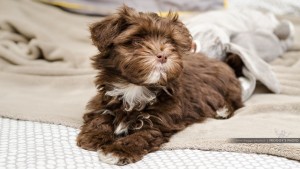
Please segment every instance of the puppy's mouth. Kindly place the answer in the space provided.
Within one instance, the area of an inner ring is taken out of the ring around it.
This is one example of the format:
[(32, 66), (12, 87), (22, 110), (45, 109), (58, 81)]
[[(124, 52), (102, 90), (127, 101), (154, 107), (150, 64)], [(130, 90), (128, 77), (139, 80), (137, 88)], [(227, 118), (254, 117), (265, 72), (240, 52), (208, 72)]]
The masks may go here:
[(167, 65), (170, 63), (166, 63), (169, 61), (167, 61), (163, 63), (159, 61), (157, 61), (157, 62), (154, 66), (151, 71), (146, 78), (146, 79), (145, 83), (148, 84), (158, 84), (158, 83), (162, 85), (166, 83), (167, 81), (168, 76), (167, 74), (168, 70), (167, 72)]
[(142, 79), (140, 79), (140, 83), (143, 85), (148, 85), (163, 86), (167, 85), (168, 82), (178, 77), (182, 67), (181, 64), (180, 59), (177, 55), (173, 55), (168, 53), (160, 53), (162, 54), (153, 55), (148, 57), (144, 57), (144, 59), (139, 60), (139, 63), (143, 63), (141, 65), (145, 66), (145, 69), (140, 70), (144, 70), (145, 74), (140, 74)]

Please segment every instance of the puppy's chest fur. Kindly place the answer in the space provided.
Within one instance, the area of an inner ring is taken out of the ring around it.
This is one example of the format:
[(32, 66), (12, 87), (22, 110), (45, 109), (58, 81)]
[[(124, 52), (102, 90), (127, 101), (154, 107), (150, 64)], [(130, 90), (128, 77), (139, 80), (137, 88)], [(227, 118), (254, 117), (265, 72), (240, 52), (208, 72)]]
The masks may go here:
[(105, 95), (114, 98), (118, 98), (122, 104), (124, 110), (127, 111), (137, 110), (140, 111), (145, 108), (146, 104), (152, 104), (155, 102), (158, 91), (156, 90), (151, 90), (144, 86), (140, 86), (130, 83), (112, 83), (111, 86), (109, 90), (105, 91)]

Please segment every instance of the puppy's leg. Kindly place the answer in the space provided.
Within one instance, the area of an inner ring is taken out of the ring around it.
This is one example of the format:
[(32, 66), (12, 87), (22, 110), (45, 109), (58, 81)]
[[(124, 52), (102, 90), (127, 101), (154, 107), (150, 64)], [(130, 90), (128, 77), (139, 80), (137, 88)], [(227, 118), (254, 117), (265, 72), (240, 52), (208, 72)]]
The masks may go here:
[[(231, 106), (225, 101), (224, 96), (220, 93), (212, 89), (210, 90), (208, 90), (207, 93), (202, 92), (205, 94), (202, 97), (203, 102), (200, 102), (202, 108), (206, 116), (207, 117), (219, 119), (224, 119), (228, 118), (232, 115), (233, 111)], [(205, 89), (210, 89), (209, 86)]]
[(210, 107), (205, 109), (209, 112), (212, 112), (207, 116), (210, 117), (218, 119), (226, 119), (232, 116), (232, 115), (234, 111), (231, 105), (227, 103), (221, 95), (218, 96), (220, 97), (215, 97), (215, 100), (207, 100), (207, 107)]
[(138, 161), (142, 159), (142, 157), (148, 153), (159, 149), (159, 148), (163, 143), (167, 142), (168, 138), (163, 136), (161, 132), (161, 131), (156, 130), (152, 129), (143, 129), (125, 137), (120, 138), (113, 143), (114, 144), (107, 145), (102, 147), (98, 150), (99, 160), (103, 161), (103, 162), (111, 164), (124, 165)]
[(84, 116), (84, 124), (81, 128), (81, 132), (79, 134), (77, 138), (77, 145), (82, 148), (85, 149), (90, 150), (94, 150), (94, 151), (98, 149), (103, 145), (112, 143), (114, 139), (113, 130), (113, 121), (114, 117), (113, 116), (109, 114), (105, 114), (97, 112), (93, 112), (91, 113), (86, 113)]
[(206, 86), (206, 91), (202, 91), (203, 94), (202, 99), (202, 104), (204, 104), (200, 106), (205, 110), (202, 110), (206, 113), (206, 117), (210, 117), (218, 119), (226, 119), (232, 116), (235, 110), (243, 106), (241, 99), (241, 89), (240, 89), (238, 81), (233, 81), (231, 78), (231, 84), (225, 85), (225, 89), (221, 88), (222, 87), (222, 85), (219, 90), (214, 89), (209, 86)]
[(234, 112), (234, 111), (230, 105), (226, 104), (225, 105), (216, 110), (216, 114), (215, 118), (218, 119), (226, 119), (230, 117), (231, 117)]

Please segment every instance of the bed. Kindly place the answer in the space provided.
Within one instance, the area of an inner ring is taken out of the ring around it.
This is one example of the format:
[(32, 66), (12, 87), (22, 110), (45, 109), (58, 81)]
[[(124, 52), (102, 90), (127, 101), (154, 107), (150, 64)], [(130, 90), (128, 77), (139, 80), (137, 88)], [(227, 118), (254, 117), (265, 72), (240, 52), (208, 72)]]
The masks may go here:
[(223, 169), (242, 168), (249, 169), (253, 168), (262, 169), (274, 168), (283, 169), (300, 168), (299, 162), (280, 157), (260, 154), (252, 154), (229, 152), (205, 151), (189, 149), (166, 150), (154, 152), (146, 156), (139, 162), (122, 167), (106, 164), (99, 161), (96, 152), (86, 151), (76, 146), (75, 138), (80, 130), (64, 126), (37, 122), (16, 120), (4, 118), (0, 118), (0, 127), (1, 131), (0, 138), (0, 168), (6, 168), (10, 169), (15, 168), (35, 168), (40, 169), (45, 168), (49, 169), (72, 168), (155, 168), (186, 168), (190, 169), (195, 168), (208, 168)]

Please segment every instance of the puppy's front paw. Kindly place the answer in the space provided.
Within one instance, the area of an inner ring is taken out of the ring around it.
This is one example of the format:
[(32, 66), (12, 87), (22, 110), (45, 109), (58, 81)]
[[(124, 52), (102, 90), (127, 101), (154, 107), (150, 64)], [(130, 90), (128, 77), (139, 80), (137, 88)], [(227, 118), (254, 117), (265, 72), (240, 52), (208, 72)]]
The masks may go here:
[(113, 141), (113, 137), (112, 134), (105, 132), (95, 132), (93, 131), (89, 133), (87, 132), (88, 133), (80, 132), (77, 138), (77, 146), (81, 147), (82, 148), (87, 150), (94, 151), (98, 149), (102, 146), (108, 144), (109, 144)]
[(112, 144), (110, 145), (106, 145), (102, 147), (98, 151), (98, 153), (100, 161), (111, 164), (121, 165), (125, 165), (127, 164), (136, 162), (142, 159), (143, 156), (148, 153), (147, 148), (149, 148), (149, 144), (148, 143), (145, 139), (144, 137), (136, 137), (132, 138), (133, 135), (129, 135), (131, 136), (124, 137), (117, 140)]
[(77, 137), (77, 145), (83, 149), (92, 150), (94, 151), (99, 149), (102, 145), (110, 144), (112, 143), (114, 139), (112, 122), (112, 118), (108, 115), (103, 115), (98, 117), (97, 117), (90, 121), (85, 123), (82, 127), (80, 132)]
[(140, 160), (141, 158), (141, 156), (128, 153), (121, 149), (115, 148), (114, 149), (112, 144), (111, 146), (107, 146), (103, 147), (99, 150), (97, 151), (98, 153), (99, 160), (103, 162), (108, 164), (119, 165), (126, 165), (132, 163), (133, 163)]
[(104, 153), (103, 150), (99, 149), (101, 150), (96, 151), (98, 152), (98, 156), (99, 160), (103, 162), (108, 164), (112, 164), (114, 165), (119, 163), (120, 159), (121, 158), (117, 155), (113, 153)]

